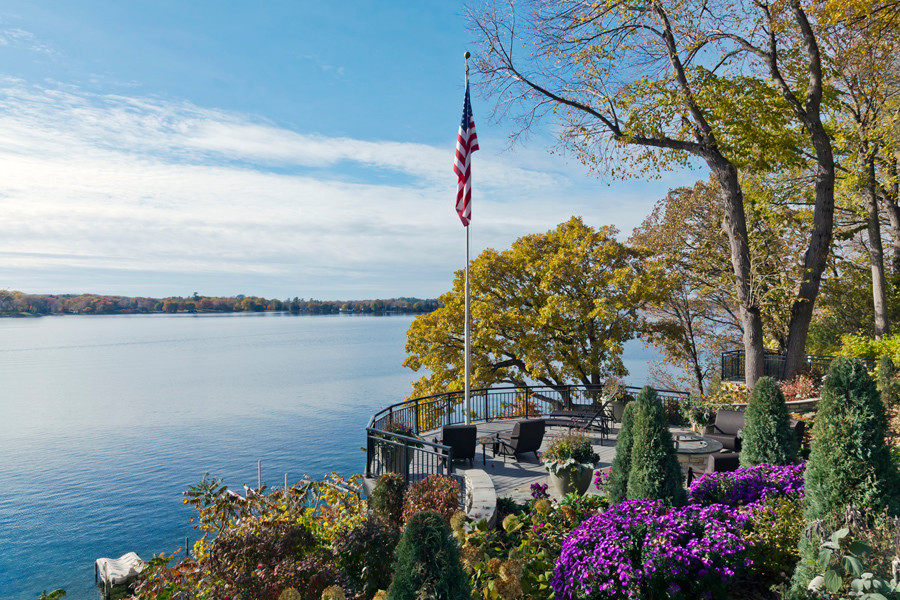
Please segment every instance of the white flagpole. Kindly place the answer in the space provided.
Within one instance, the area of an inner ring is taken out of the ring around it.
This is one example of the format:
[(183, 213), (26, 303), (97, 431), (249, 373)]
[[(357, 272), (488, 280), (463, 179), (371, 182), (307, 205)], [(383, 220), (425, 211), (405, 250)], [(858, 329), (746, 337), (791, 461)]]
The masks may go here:
[[(465, 378), (464, 391), (464, 408), (465, 414), (464, 421), (466, 425), (470, 424), (470, 301), (469, 278), (469, 231), (471, 224), (471, 218), (465, 228), (466, 234), (466, 260), (465, 283), (465, 333), (464, 350), (465, 354), (464, 359)], [(466, 60), (465, 81), (465, 89), (468, 90), (469, 69), (468, 64), (470, 54), (467, 50), (464, 55)]]

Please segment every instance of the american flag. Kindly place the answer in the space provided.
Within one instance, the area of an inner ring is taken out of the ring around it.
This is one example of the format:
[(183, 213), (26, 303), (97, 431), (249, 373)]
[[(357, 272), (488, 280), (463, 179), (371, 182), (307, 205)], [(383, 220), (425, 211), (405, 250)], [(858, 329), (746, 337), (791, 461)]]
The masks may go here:
[(458, 188), (456, 200), (456, 210), (464, 227), (468, 225), (471, 218), (471, 167), (470, 163), (471, 153), (479, 149), (470, 99), (468, 81), (466, 79), (466, 85), (463, 111), (457, 141), (453, 170), (458, 178)]

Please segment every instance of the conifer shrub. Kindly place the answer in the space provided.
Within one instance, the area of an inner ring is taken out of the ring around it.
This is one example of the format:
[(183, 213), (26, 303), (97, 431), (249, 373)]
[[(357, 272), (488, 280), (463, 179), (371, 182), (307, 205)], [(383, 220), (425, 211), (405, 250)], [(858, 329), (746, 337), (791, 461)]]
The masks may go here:
[(411, 516), (405, 527), (397, 548), (393, 580), (387, 592), (387, 600), (419, 600), (425, 598), (437, 600), (471, 600), (470, 581), (461, 564), (459, 548), (444, 517), (435, 511), (424, 511)]
[(896, 368), (890, 356), (884, 355), (879, 359), (876, 370), (877, 380), (877, 386), (881, 396), (885, 409), (889, 411), (900, 403), (900, 380), (896, 376)]
[[(834, 519), (852, 505), (865, 516), (883, 512), (895, 516), (900, 514), (900, 490), (896, 465), (892, 463), (886, 442), (887, 422), (885, 411), (874, 382), (867, 372), (865, 363), (859, 359), (840, 357), (832, 362), (824, 383), (813, 430), (811, 451), (805, 474), (806, 511), (805, 518), (808, 526)], [(805, 589), (815, 572), (819, 546), (823, 540), (814, 534), (815, 527), (809, 527), (809, 535), (801, 536), (799, 547), (801, 559), (796, 568), (792, 584), (795, 591)]]
[(742, 450), (740, 454), (741, 466), (748, 467), (760, 464), (787, 465), (796, 460), (798, 449), (798, 442), (790, 429), (788, 412), (783, 394), (777, 382), (772, 377), (761, 377), (755, 385), (745, 414), (746, 422), (742, 437)]
[(628, 477), (626, 497), (630, 499), (639, 499), (660, 500), (671, 505), (684, 505), (686, 495), (682, 483), (682, 475), (671, 434), (668, 429), (668, 420), (662, 404), (659, 400), (655, 390), (645, 385), (635, 402), (636, 406), (633, 418), (632, 435), (631, 465)]
[(636, 402), (629, 402), (625, 407), (622, 417), (620, 429), (617, 439), (615, 456), (613, 460), (608, 480), (606, 484), (607, 496), (611, 504), (617, 504), (625, 499), (627, 491), (629, 473), (631, 468), (631, 455), (633, 443), (633, 424)]
[(369, 505), (375, 515), (385, 521), (389, 525), (399, 529), (402, 523), (403, 506), (405, 485), (402, 476), (393, 472), (379, 477), (369, 499)]

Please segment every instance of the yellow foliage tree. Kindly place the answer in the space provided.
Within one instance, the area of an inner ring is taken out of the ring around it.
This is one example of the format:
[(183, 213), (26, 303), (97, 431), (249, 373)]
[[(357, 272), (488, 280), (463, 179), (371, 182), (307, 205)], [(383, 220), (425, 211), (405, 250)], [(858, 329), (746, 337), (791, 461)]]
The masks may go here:
[[(521, 237), (507, 251), (485, 250), (470, 265), (472, 332), (472, 388), (503, 384), (522, 385), (532, 381), (555, 387), (573, 383), (601, 385), (609, 378), (627, 375), (622, 359), (623, 344), (645, 329), (646, 321), (640, 310), (665, 296), (671, 283), (659, 263), (616, 239), (617, 229), (609, 227), (592, 228), (576, 216), (548, 232)], [(416, 318), (408, 330), (404, 365), (417, 372), (428, 371), (413, 384), (412, 398), (462, 389), (464, 378), (464, 270), (456, 272), (452, 289), (440, 298), (444, 307)]]

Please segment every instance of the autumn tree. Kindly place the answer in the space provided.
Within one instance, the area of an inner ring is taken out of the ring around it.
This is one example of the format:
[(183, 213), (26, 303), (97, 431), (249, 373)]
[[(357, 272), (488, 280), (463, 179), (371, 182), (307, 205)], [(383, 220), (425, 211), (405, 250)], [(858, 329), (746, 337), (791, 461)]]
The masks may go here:
[[(837, 121), (837, 146), (848, 156), (839, 190), (848, 200), (848, 204), (860, 212), (867, 231), (867, 255), (870, 272), (875, 337), (889, 334), (888, 290), (881, 227), (882, 212), (879, 205), (879, 195), (883, 195), (883, 204), (894, 228), (895, 259), (900, 259), (900, 216), (895, 195), (891, 194), (896, 173), (896, 157), (898, 146), (894, 143), (900, 87), (896, 73), (900, 66), (897, 56), (900, 51), (900, 28), (881, 28), (875, 36), (868, 22), (835, 18), (835, 6), (821, 9), (824, 24), (822, 37), (824, 48), (833, 73), (830, 81), (837, 91), (842, 110)], [(887, 169), (879, 169), (879, 158), (887, 157)]]
[(532, 1), (521, 11), (514, 2), (507, 14), (492, 8), (472, 14), (482, 47), (478, 63), (484, 86), (497, 98), (500, 111), (515, 111), (523, 128), (552, 111), (565, 121), (561, 141), (591, 166), (615, 174), (635, 165), (646, 172), (685, 164), (695, 157), (706, 164), (719, 185), (725, 209), (722, 221), (727, 234), (746, 353), (746, 380), (751, 384), (762, 374), (764, 345), (761, 310), (752, 293), (751, 261), (740, 171), (811, 162), (815, 173), (815, 199), (809, 234), (802, 257), (802, 278), (792, 300), (786, 366), (789, 375), (799, 366), (833, 233), (834, 162), (830, 139), (822, 122), (823, 66), (815, 28), (798, 0), (785, 2), (627, 1), (582, 2), (574, 0)]
[[(654, 370), (654, 378), (667, 387), (679, 389), (689, 388), (701, 394), (705, 393), (707, 380), (718, 371), (720, 352), (739, 343), (743, 333), (739, 299), (735, 294), (726, 234), (719, 226), (725, 209), (716, 181), (699, 182), (692, 187), (672, 189), (632, 234), (630, 244), (658, 257), (672, 278), (669, 296), (649, 309), (648, 317), (655, 325), (648, 339), (660, 350), (666, 363), (677, 368), (675, 372), (667, 368)], [(794, 258), (802, 246), (803, 224), (806, 213), (799, 186), (790, 185), (790, 194), (762, 178), (741, 177), (742, 186), (747, 192), (747, 220), (751, 270), (751, 291), (760, 309), (766, 349), (784, 351), (790, 317), (790, 298), (800, 278), (799, 266)]]
[[(601, 385), (609, 378), (627, 375), (622, 359), (623, 344), (646, 326), (640, 310), (666, 293), (668, 279), (655, 260), (647, 260), (642, 254), (617, 240), (615, 227), (592, 228), (575, 216), (546, 233), (520, 237), (507, 251), (485, 250), (470, 265), (472, 332), (472, 388), (480, 388), (503, 383), (521, 385), (536, 381), (553, 387), (574, 383)], [(413, 398), (463, 388), (464, 270), (456, 272), (452, 289), (441, 297), (442, 308), (416, 318), (408, 330), (404, 365), (417, 372), (428, 371), (413, 384)]]

